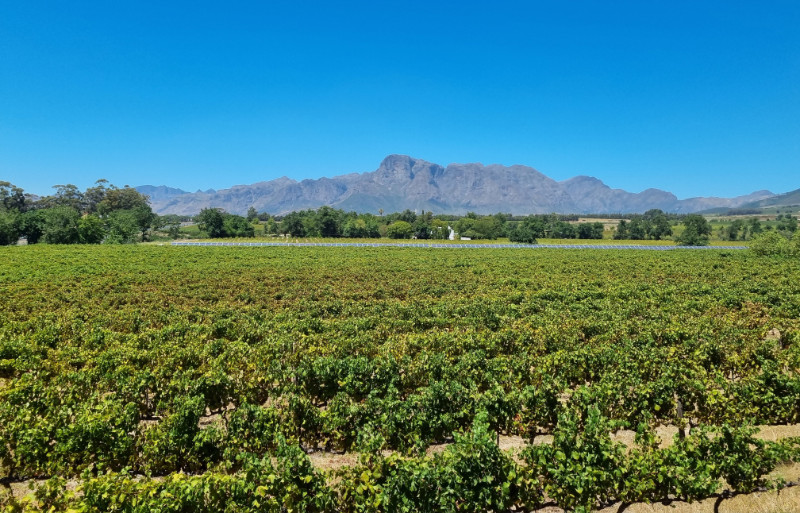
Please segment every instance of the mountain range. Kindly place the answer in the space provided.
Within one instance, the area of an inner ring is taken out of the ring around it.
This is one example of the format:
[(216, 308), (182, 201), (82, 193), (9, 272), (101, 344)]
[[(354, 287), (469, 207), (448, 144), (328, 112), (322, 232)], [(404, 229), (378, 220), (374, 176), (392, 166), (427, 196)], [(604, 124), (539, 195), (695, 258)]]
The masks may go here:
[(144, 185), (135, 188), (149, 197), (153, 210), (160, 214), (194, 215), (204, 208), (217, 207), (231, 213), (243, 214), (252, 206), (258, 211), (276, 215), (327, 205), (350, 211), (377, 213), (381, 210), (387, 213), (405, 210), (428, 210), (438, 214), (464, 214), (470, 211), (482, 214), (502, 212), (523, 215), (535, 213), (638, 213), (655, 208), (674, 213), (691, 213), (716, 208), (734, 208), (776, 196), (769, 191), (763, 190), (733, 198), (703, 197), (679, 199), (672, 193), (657, 189), (649, 189), (636, 193), (611, 188), (598, 179), (590, 176), (578, 176), (562, 181), (557, 181), (528, 166), (485, 165), (478, 163), (440, 165), (403, 155), (386, 156), (376, 171), (298, 181), (285, 177), (247, 185), (238, 185), (228, 189), (191, 192), (165, 186)]

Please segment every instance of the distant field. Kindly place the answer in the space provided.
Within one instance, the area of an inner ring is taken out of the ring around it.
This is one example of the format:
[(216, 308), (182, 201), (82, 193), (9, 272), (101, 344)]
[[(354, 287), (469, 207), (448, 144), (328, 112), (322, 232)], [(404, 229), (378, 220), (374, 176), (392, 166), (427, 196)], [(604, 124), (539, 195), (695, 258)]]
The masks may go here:
[[(427, 243), (438, 244), (474, 244), (478, 245), (497, 244), (512, 244), (508, 238), (500, 238), (493, 240), (480, 239), (467, 241), (394, 239), (381, 238), (377, 239), (318, 238), (266, 237), (254, 237), (250, 238), (202, 239), (207, 241), (230, 242), (283, 242), (306, 243), (375, 243), (398, 244), (423, 244)], [(543, 238), (537, 240), (537, 244), (558, 245), (634, 245), (657, 246), (676, 246), (675, 242), (671, 240), (625, 240), (603, 239), (555, 239)], [(726, 241), (712, 240), (710, 246), (748, 246), (750, 241)]]
[[(257, 225), (255, 231), (256, 237), (237, 239), (231, 238), (218, 240), (259, 241), (327, 242), (376, 242), (407, 243), (433, 242), (438, 243), (502, 244), (509, 243), (508, 238), (499, 238), (495, 240), (480, 239), (467, 241), (391, 239), (384, 238), (378, 239), (355, 239), (310, 237), (306, 238), (298, 238), (264, 235), (263, 231), (264, 225)], [(675, 245), (673, 238), (679, 235), (682, 231), (682, 226), (673, 226), (674, 237), (666, 240), (614, 240), (612, 231), (606, 228), (603, 239), (556, 239), (544, 238), (538, 239), (538, 243), (543, 244), (601, 244), (606, 245), (611, 244), (632, 245)], [(710, 245), (715, 246), (738, 245), (748, 245), (750, 241), (725, 241), (716, 236), (720, 225), (727, 225), (729, 221), (713, 222), (715, 236), (711, 238)], [(183, 235), (191, 239), (206, 238), (197, 225), (180, 228)]]
[[(757, 257), (746, 251), (506, 251), (502, 250), (432, 251), (421, 248), (230, 247), (112, 246), (48, 246), (0, 247), (0, 480), (17, 491), (27, 483), (50, 478), (39, 502), (89, 511), (193, 510), (215, 512), (235, 503), (240, 511), (385, 511), (448, 510), (435, 504), (456, 504), (473, 511), (609, 505), (619, 500), (631, 502), (705, 498), (723, 490), (750, 491), (765, 486), (776, 467), (800, 460), (795, 428), (770, 428), (758, 439), (742, 426), (776, 426), (800, 424), (800, 261)], [(0, 488), (0, 505), (15, 501)], [(678, 427), (686, 428), (686, 439), (677, 438)]]

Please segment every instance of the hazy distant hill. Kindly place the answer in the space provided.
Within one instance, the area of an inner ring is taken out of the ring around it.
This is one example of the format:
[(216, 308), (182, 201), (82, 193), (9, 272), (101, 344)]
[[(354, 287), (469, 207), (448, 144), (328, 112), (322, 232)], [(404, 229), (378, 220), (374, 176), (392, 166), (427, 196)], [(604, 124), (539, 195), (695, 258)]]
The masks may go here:
[(787, 207), (791, 206), (795, 207), (800, 206), (800, 189), (777, 195), (771, 197), (747, 203), (740, 206), (743, 208), (778, 207)]
[(137, 191), (149, 197), (152, 205), (155, 205), (181, 195), (190, 194), (186, 191), (176, 188), (164, 186), (159, 186), (146, 185), (135, 187)]
[(274, 180), (220, 190), (191, 193), (168, 187), (141, 186), (136, 189), (149, 196), (155, 212), (193, 215), (208, 207), (220, 207), (231, 213), (244, 214), (251, 205), (261, 211), (277, 214), (325, 205), (362, 212), (393, 212), (408, 209), (457, 214), (509, 212), (518, 215), (534, 213), (633, 213), (655, 208), (678, 213), (694, 212), (719, 207), (732, 207), (774, 196), (770, 191), (761, 191), (735, 198), (694, 198), (679, 200), (674, 194), (656, 189), (648, 189), (640, 193), (632, 193), (619, 189), (612, 189), (596, 178), (581, 176), (558, 182), (530, 167), (522, 166), (483, 165), (479, 163), (440, 165), (402, 155), (390, 155), (384, 159), (376, 171), (359, 174), (355, 173), (329, 178), (298, 181), (284, 177)]

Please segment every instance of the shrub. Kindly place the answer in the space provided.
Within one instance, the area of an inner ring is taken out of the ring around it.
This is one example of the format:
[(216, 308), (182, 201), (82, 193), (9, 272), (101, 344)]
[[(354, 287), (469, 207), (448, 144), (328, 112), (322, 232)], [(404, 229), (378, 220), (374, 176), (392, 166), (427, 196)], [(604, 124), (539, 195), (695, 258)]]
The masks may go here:
[[(759, 235), (753, 239), (750, 245), (750, 250), (754, 253), (761, 256), (787, 254), (790, 252), (790, 244), (788, 240), (777, 232), (770, 231)], [(792, 241), (792, 245), (797, 248), (800, 242)], [(794, 239), (800, 240), (795, 234)]]

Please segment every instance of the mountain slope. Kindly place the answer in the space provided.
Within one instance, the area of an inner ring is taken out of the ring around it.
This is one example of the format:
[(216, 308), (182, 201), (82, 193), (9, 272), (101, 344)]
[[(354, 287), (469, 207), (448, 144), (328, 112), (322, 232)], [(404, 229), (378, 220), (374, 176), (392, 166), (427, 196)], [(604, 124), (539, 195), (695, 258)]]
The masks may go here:
[(522, 166), (483, 165), (479, 163), (440, 165), (402, 155), (390, 155), (372, 172), (297, 182), (286, 177), (250, 185), (238, 185), (225, 190), (191, 193), (165, 187), (141, 186), (136, 189), (149, 196), (155, 212), (194, 215), (203, 208), (220, 207), (231, 213), (244, 214), (251, 205), (260, 211), (278, 214), (326, 205), (363, 212), (414, 210), (428, 210), (438, 213), (464, 214), (469, 211), (480, 213), (509, 212), (518, 215), (537, 213), (633, 213), (658, 208), (668, 212), (692, 212), (717, 207), (738, 207), (743, 203), (773, 196), (766, 190), (738, 198), (693, 198), (681, 200), (671, 193), (655, 189), (635, 193), (610, 188), (595, 177), (581, 176), (558, 182), (530, 167)]
[(800, 189), (796, 190), (762, 199), (758, 199), (741, 205), (742, 208), (776, 207), (791, 206), (800, 206)]

